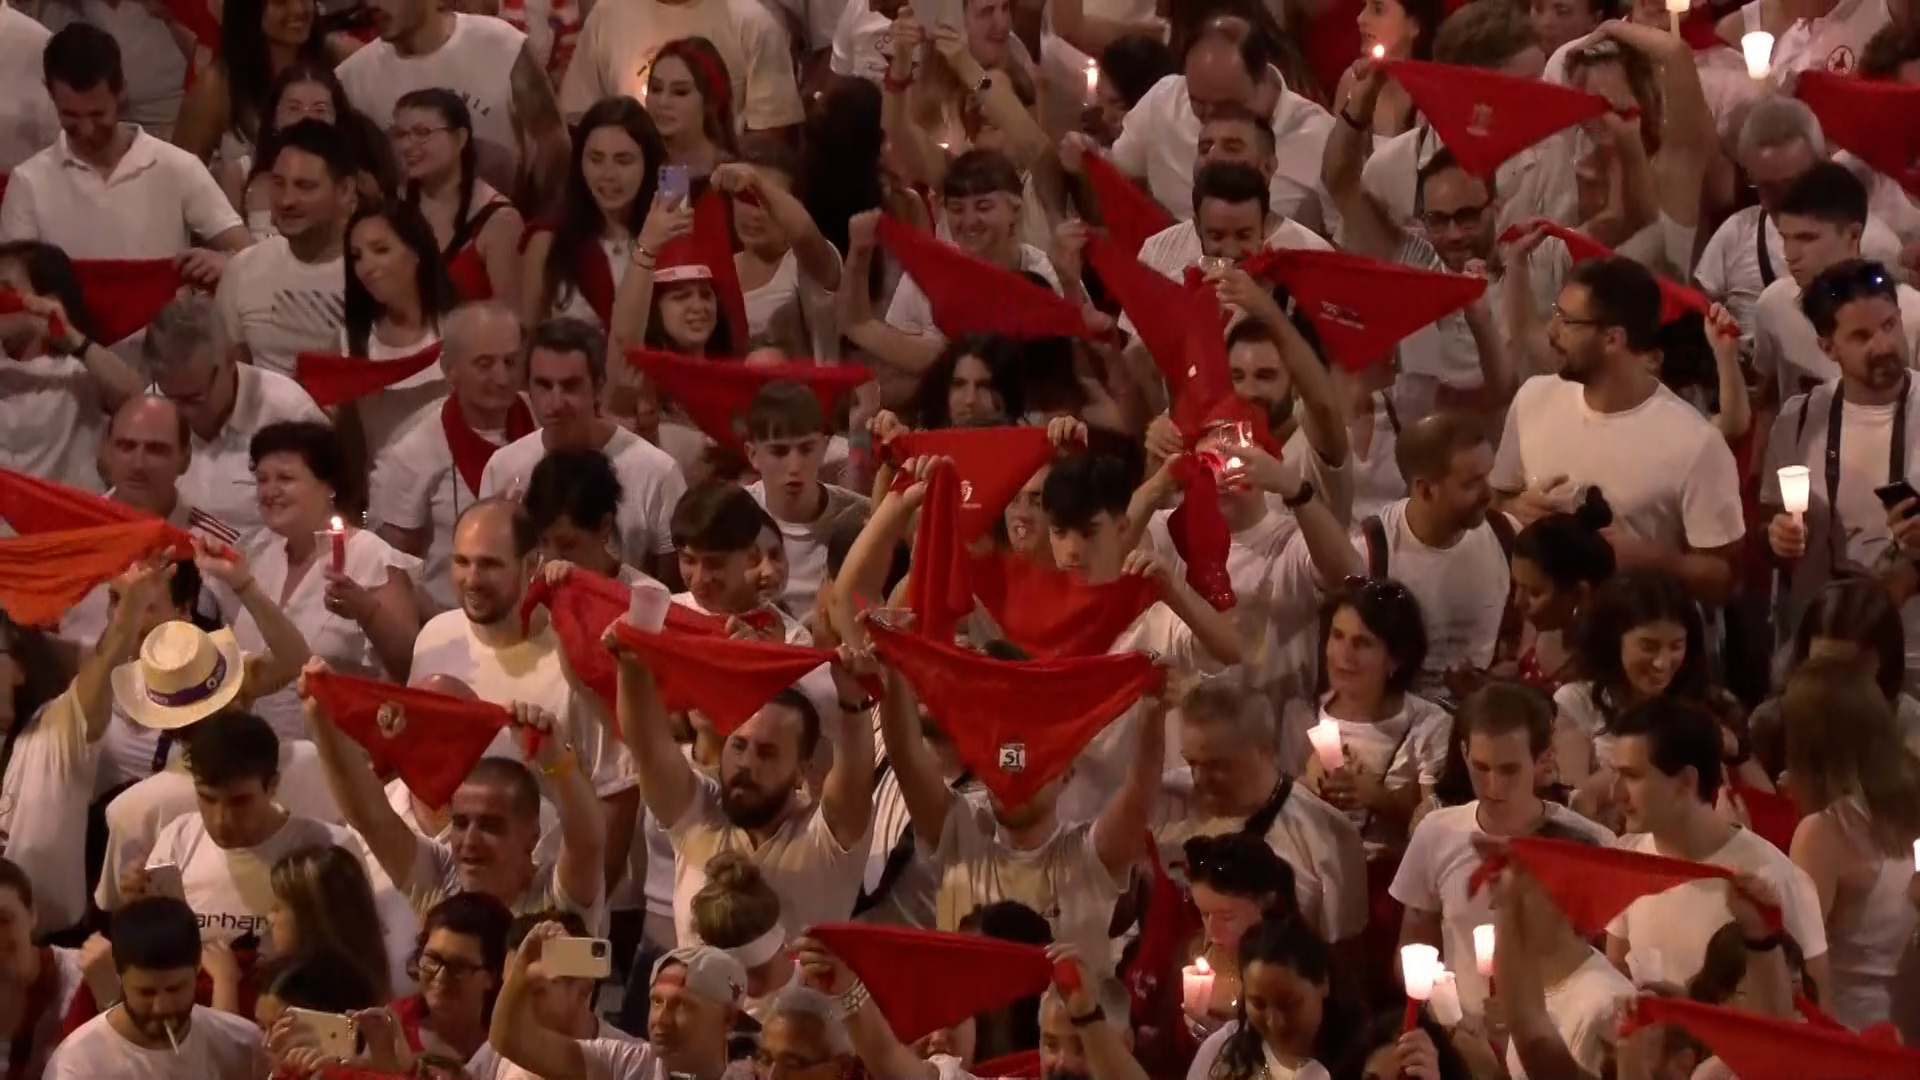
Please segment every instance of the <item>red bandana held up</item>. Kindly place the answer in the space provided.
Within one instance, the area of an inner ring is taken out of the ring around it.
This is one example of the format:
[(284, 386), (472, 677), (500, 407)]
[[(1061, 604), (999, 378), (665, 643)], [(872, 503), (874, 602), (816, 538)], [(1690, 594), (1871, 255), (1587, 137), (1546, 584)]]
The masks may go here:
[(810, 389), (819, 400), (823, 412), (832, 416), (840, 398), (873, 378), (872, 371), (859, 364), (823, 364), (810, 360), (796, 360), (775, 364), (749, 364), (736, 360), (693, 359), (679, 354), (646, 349), (628, 349), (626, 359), (645, 374), (663, 396), (681, 405), (703, 433), (722, 445), (738, 449), (745, 448), (745, 415), (754, 396), (763, 386), (778, 381), (797, 383)]
[(98, 341), (110, 345), (142, 331), (183, 286), (173, 259), (148, 260), (74, 260), (72, 265), (89, 313), (94, 320)]
[[(0, 315), (19, 314), (28, 310), (24, 299), (21, 294), (12, 289), (0, 288)], [(56, 340), (64, 337), (68, 329), (64, 320), (55, 315), (48, 320), (47, 337), (51, 340)], [(0, 198), (4, 197), (4, 184), (0, 182)]]
[(1876, 170), (1894, 179), (1907, 193), (1920, 196), (1920, 85), (1843, 76), (1825, 71), (1805, 71), (1798, 76), (1794, 92), (1816, 115), (1829, 142), (1850, 152)]
[(1350, 371), (1361, 371), (1386, 358), (1398, 343), (1415, 332), (1469, 306), (1486, 292), (1486, 280), (1477, 276), (1422, 270), (1342, 252), (1289, 249), (1265, 251), (1246, 262), (1247, 273), (1274, 281), (1286, 287), (1300, 311), (1313, 324), (1329, 357)]
[[(960, 484), (959, 533), (962, 545), (969, 545), (988, 533), (1020, 490), (1054, 455), (1045, 429), (1037, 427), (996, 427), (992, 428), (959, 428), (901, 433), (889, 441), (882, 450), (885, 460), (896, 466), (917, 457), (947, 457), (953, 460)], [(915, 480), (903, 471), (894, 479), (893, 490), (906, 490)]]
[(318, 405), (324, 408), (347, 404), (377, 393), (425, 370), (438, 362), (441, 354), (441, 343), (436, 341), (408, 356), (387, 360), (312, 352), (300, 352), (296, 359), (296, 379)]
[[(129, 524), (157, 520), (135, 508), (100, 495), (0, 467), (0, 514), (19, 536), (88, 528), (113, 524)], [(175, 539), (190, 551), (190, 541), (182, 531)]]
[(1209, 291), (1196, 291), (1146, 266), (1098, 236), (1088, 239), (1086, 259), (1135, 325), (1140, 340), (1154, 359), (1168, 385), (1172, 406), (1169, 416), (1187, 439), (1199, 439), (1209, 411), (1234, 394), (1224, 340), (1224, 313)]
[(955, 246), (921, 234), (890, 216), (879, 218), (878, 238), (927, 298), (939, 331), (950, 340), (971, 333), (996, 334), (1021, 340), (1060, 336), (1096, 339), (1078, 308), (1050, 289), (964, 253)]
[(601, 700), (618, 733), (617, 704), (617, 665), (602, 640), (608, 627), (625, 618), (631, 605), (632, 591), (626, 584), (575, 566), (558, 585), (551, 584), (544, 575), (537, 576), (528, 586), (520, 611), (523, 634), (527, 631), (536, 608), (545, 607), (567, 663), (576, 676)]
[(1179, 1064), (1191, 1061), (1199, 1046), (1183, 1013), (1183, 994), (1178, 974), (1187, 946), (1204, 931), (1199, 913), (1188, 895), (1166, 872), (1157, 843), (1149, 834), (1147, 848), (1150, 862), (1149, 891), (1137, 947), (1120, 976), (1127, 986), (1137, 1029), (1152, 1028), (1156, 1036), (1141, 1041), (1134, 1050), (1153, 1076), (1155, 1063), (1164, 1065), (1168, 1075), (1178, 1075)]
[(1136, 257), (1146, 240), (1175, 224), (1171, 215), (1156, 201), (1100, 154), (1089, 152), (1083, 155), (1085, 176), (1097, 201), (1102, 224), (1113, 246), (1129, 257)]
[[(1516, 837), (1506, 842), (1512, 859), (1538, 882), (1582, 936), (1594, 937), (1635, 901), (1693, 881), (1733, 879), (1733, 871), (1725, 867), (1622, 849), (1535, 837)], [(1476, 893), (1509, 863), (1499, 855), (1486, 858), (1470, 877), (1470, 893)]]
[(1559, 131), (1610, 112), (1608, 100), (1596, 94), (1540, 80), (1510, 76), (1494, 71), (1429, 61), (1399, 60), (1375, 62), (1400, 85), (1464, 169), (1474, 175), (1489, 177), (1508, 159)]
[(1802, 815), (1791, 796), (1781, 793), (1763, 791), (1738, 779), (1729, 777), (1730, 792), (1746, 812), (1749, 826), (1753, 832), (1772, 844), (1783, 854), (1788, 853)]
[(997, 625), (1005, 639), (1038, 659), (1063, 659), (1104, 655), (1109, 648), (1160, 596), (1159, 586), (1142, 575), (1127, 575), (1099, 585), (1088, 584), (1082, 574), (1039, 564), (1022, 556), (998, 553), (971, 561), (970, 576), (973, 593)]
[(834, 953), (861, 982), (897, 1037), (906, 1044), (977, 1015), (1044, 992), (1053, 979), (1053, 966), (1043, 948), (970, 934), (845, 922), (811, 926), (806, 933)]
[(1661, 1023), (1678, 1024), (1706, 1045), (1741, 1080), (1783, 1080), (1818, 1077), (1887, 1078), (1920, 1076), (1920, 1052), (1840, 1030), (1685, 1000), (1641, 995), (1630, 1023), (1638, 1027)]
[(65, 614), (97, 586), (118, 576), (134, 563), (167, 548), (177, 548), (185, 535), (163, 520), (148, 520), (0, 539), (0, 606), (15, 622), (32, 627), (56, 627)]
[(1088, 741), (1164, 680), (1164, 673), (1147, 654), (1132, 652), (1077, 659), (1006, 662), (870, 621), (869, 630), (878, 655), (913, 685), (923, 705), (955, 745), (957, 756), (1006, 808), (1023, 806), (1049, 782), (1063, 773)]
[(1187, 583), (1217, 611), (1230, 611), (1237, 603), (1227, 565), (1232, 543), (1232, 533), (1219, 506), (1218, 480), (1212, 469), (1191, 454), (1176, 461), (1174, 468), (1183, 492), (1182, 503), (1170, 513), (1167, 524), (1173, 545), (1185, 564)]
[[(1572, 262), (1577, 264), (1591, 259), (1614, 257), (1616, 253), (1583, 233), (1545, 219), (1536, 219), (1511, 226), (1500, 235), (1499, 242), (1503, 244), (1513, 241), (1535, 226), (1564, 243)], [(1662, 324), (1671, 322), (1691, 311), (1706, 317), (1713, 303), (1703, 293), (1656, 274), (1662, 298)]]
[(960, 534), (960, 482), (955, 468), (944, 466), (934, 469), (920, 512), (907, 581), (906, 604), (915, 614), (914, 631), (937, 641), (952, 642), (960, 622), (972, 612), (974, 606), (970, 583), (969, 564), (971, 560)]
[(709, 720), (722, 737), (729, 735), (779, 694), (822, 665), (833, 662), (836, 654), (831, 650), (755, 640), (687, 635), (670, 632), (647, 633), (621, 620), (612, 626), (620, 643), (635, 652), (653, 674), (662, 703), (670, 712), (698, 711)]
[[(330, 672), (313, 672), (305, 676), (306, 691), (325, 708), (338, 729), (366, 749), (378, 772), (395, 771), (415, 796), (431, 808), (440, 809), (471, 772), (499, 732), (511, 723), (511, 714), (501, 705)], [(380, 725), (379, 714), (384, 704), (398, 704), (405, 718), (397, 733), (389, 735)]]
[(704, 266), (735, 348), (744, 348), (750, 336), (743, 295), (732, 253), (732, 230), (725, 201), (717, 190), (709, 185), (694, 201), (692, 232), (669, 242), (656, 255), (656, 296), (668, 284), (660, 280), (661, 272), (673, 266)]
[[(469, 492), (478, 493), (486, 465), (500, 447), (481, 435), (467, 422), (455, 396), (450, 394), (441, 408), (441, 422), (451, 455), (463, 483)], [(537, 426), (524, 397), (516, 397), (507, 415), (506, 440), (510, 443), (531, 434)]]

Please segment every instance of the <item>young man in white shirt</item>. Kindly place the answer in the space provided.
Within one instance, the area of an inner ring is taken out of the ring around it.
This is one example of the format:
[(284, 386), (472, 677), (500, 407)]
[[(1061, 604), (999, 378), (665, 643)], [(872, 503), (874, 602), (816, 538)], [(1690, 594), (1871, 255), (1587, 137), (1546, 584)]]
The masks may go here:
[(721, 55), (730, 83), (735, 112), (740, 130), (780, 135), (804, 119), (787, 31), (759, 0), (634, 0), (630, 3), (594, 5), (583, 26), (575, 56), (560, 88), (560, 106), (569, 121), (576, 121), (596, 100), (623, 95), (645, 102), (654, 58), (665, 43), (689, 37), (704, 37)]
[(168, 303), (149, 326), (141, 348), (157, 390), (185, 414), (193, 439), (190, 463), (177, 488), (189, 504), (220, 519), (247, 539), (264, 527), (258, 506), (249, 448), (253, 436), (264, 427), (283, 420), (327, 421), (325, 416), (298, 383), (282, 375), (239, 362), (224, 339), (213, 301), (201, 294), (185, 294)]
[[(1783, 929), (1770, 937), (1746, 942), (1749, 951), (1769, 951), (1791, 936), (1803, 956), (1812, 996), (1817, 1000), (1828, 991), (1828, 947), (1820, 902), (1810, 877), (1784, 854), (1754, 832), (1729, 823), (1714, 809), (1723, 779), (1723, 740), (1720, 726), (1702, 710), (1673, 700), (1655, 699), (1622, 715), (1613, 725), (1619, 801), (1628, 831), (1616, 845), (1629, 850), (1726, 867), (1767, 880), (1780, 898)], [(1615, 966), (1626, 971), (1629, 952), (1658, 959), (1658, 979), (1683, 985), (1702, 968), (1711, 938), (1733, 918), (1726, 897), (1726, 881), (1691, 882), (1635, 901), (1607, 926), (1606, 953)]]
[(1691, 595), (1707, 603), (1723, 603), (1733, 585), (1732, 557), (1744, 531), (1737, 470), (1725, 438), (1699, 411), (1661, 384), (1648, 357), (1656, 345), (1663, 299), (1652, 271), (1630, 260), (1614, 256), (1576, 264), (1561, 289), (1549, 329), (1549, 343), (1561, 362), (1559, 372), (1530, 378), (1513, 398), (1491, 477), (1496, 506), (1524, 526), (1553, 511), (1571, 511), (1588, 487), (1599, 487), (1613, 510), (1615, 525), (1608, 533), (1620, 571), (1655, 570), (1675, 575)]
[(1475, 966), (1474, 928), (1494, 921), (1489, 895), (1472, 891), (1471, 879), (1482, 861), (1472, 842), (1476, 835), (1507, 837), (1530, 834), (1549, 824), (1599, 843), (1612, 842), (1610, 831), (1536, 795), (1538, 778), (1552, 747), (1553, 707), (1542, 694), (1513, 684), (1492, 684), (1465, 700), (1454, 722), (1465, 729), (1464, 756), (1475, 794), (1474, 802), (1432, 810), (1415, 826), (1388, 894), (1405, 906), (1400, 942), (1438, 947), (1448, 968), (1456, 973), (1462, 1004), (1469, 1013), (1480, 1014), (1489, 988)]
[(599, 401), (606, 382), (606, 337), (588, 323), (561, 316), (536, 326), (526, 348), (530, 406), (541, 428), (507, 445), (489, 459), (481, 479), (480, 497), (515, 496), (523, 492), (533, 467), (550, 448), (600, 449), (613, 461), (624, 490), (619, 522), (622, 558), (672, 587), (678, 582), (670, 517), (687, 486), (672, 456), (600, 415)]
[(762, 387), (753, 397), (745, 417), (748, 459), (759, 478), (747, 488), (778, 525), (789, 571), (782, 601), (787, 611), (803, 619), (814, 611), (817, 596), (826, 576), (828, 538), (839, 523), (850, 518), (864, 518), (870, 508), (867, 497), (818, 479), (828, 440), (826, 419), (817, 395), (796, 383), (774, 382)]
[[(1810, 291), (1813, 281), (1832, 266), (1860, 258), (1867, 223), (1867, 190), (1851, 171), (1836, 163), (1822, 161), (1805, 170), (1781, 195), (1774, 211), (1788, 273), (1762, 291), (1753, 309), (1754, 365), (1776, 402), (1784, 402), (1842, 374), (1804, 308), (1809, 301), (1820, 302)], [(1908, 358), (1920, 344), (1920, 292), (1903, 285), (1895, 288)]]
[(340, 126), (309, 118), (276, 131), (274, 155), (268, 165), (275, 234), (235, 256), (214, 298), (228, 341), (246, 347), (251, 364), (293, 377), (299, 352), (336, 352), (344, 313), (345, 272), (343, 254), (346, 223), (354, 207), (356, 171), (352, 151)]
[(195, 1005), (196, 977), (201, 964), (201, 934), (194, 913), (183, 901), (168, 897), (151, 897), (131, 902), (114, 914), (111, 930), (113, 961), (124, 995), (123, 1000), (79, 1027), (52, 1052), (43, 1075), (49, 1080), (97, 1080), (104, 1077), (157, 1077), (192, 1076), (199, 1080), (255, 1080), (268, 1072), (261, 1031), (251, 1020)]
[(35, 239), (57, 245), (74, 258), (109, 259), (179, 258), (181, 278), (206, 289), (217, 283), (228, 255), (243, 249), (252, 237), (207, 168), (196, 158), (120, 120), (118, 103), (126, 87), (119, 46), (109, 33), (84, 23), (73, 23), (51, 37), (44, 58), (47, 86), (61, 118), (63, 137), (13, 171), (0, 210), (0, 239)]

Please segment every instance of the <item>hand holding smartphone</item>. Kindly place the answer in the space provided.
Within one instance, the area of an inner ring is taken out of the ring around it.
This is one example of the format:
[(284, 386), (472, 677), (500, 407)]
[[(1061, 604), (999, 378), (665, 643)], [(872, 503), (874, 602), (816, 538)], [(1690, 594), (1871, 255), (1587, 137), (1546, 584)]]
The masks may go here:
[(184, 900), (184, 886), (180, 867), (171, 863), (158, 863), (146, 867), (147, 896), (161, 896)]
[[(1905, 478), (1875, 489), (1875, 494), (1885, 509), (1891, 511), (1902, 503), (1912, 500), (1920, 500), (1920, 493)], [(1910, 511), (1908, 517), (1915, 511)]]
[(314, 1044), (324, 1057), (330, 1059), (348, 1059), (357, 1051), (357, 1039), (352, 1020), (344, 1015), (289, 1007), (287, 1014), (315, 1040)]
[(545, 942), (541, 947), (540, 962), (546, 976), (580, 978), (598, 981), (609, 977), (611, 973), (611, 945), (606, 939), (574, 937), (556, 937)]
[(660, 168), (659, 183), (660, 198), (667, 206), (676, 207), (685, 205), (690, 200), (691, 176), (689, 167), (684, 165), (667, 165)]

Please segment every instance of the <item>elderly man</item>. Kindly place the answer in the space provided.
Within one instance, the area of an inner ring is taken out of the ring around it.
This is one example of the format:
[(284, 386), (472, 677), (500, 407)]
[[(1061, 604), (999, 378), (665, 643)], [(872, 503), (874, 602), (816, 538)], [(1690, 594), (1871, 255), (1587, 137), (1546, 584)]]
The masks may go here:
[(262, 529), (248, 447), (255, 433), (273, 423), (291, 420), (327, 421), (315, 403), (295, 381), (282, 375), (237, 363), (232, 344), (225, 338), (211, 298), (189, 293), (169, 302), (150, 324), (142, 349), (157, 390), (184, 414), (191, 437), (191, 458), (177, 489), (187, 503), (219, 518), (244, 538)]
[(482, 472), (498, 448), (534, 431), (533, 415), (520, 393), (525, 382), (521, 324), (512, 309), (495, 301), (460, 308), (446, 322), (441, 360), (451, 392), (442, 407), (421, 414), (378, 456), (373, 470), (369, 515), (379, 534), (393, 546), (423, 559), (423, 607), (430, 613), (458, 608), (449, 570), (454, 523), (464, 509), (478, 501)]

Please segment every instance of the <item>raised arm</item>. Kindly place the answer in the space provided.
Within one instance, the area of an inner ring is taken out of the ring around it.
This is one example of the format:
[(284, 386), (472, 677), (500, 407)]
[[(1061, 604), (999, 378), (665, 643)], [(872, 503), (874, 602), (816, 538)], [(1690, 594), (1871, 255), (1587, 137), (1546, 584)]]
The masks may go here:
[(836, 955), (814, 938), (802, 937), (795, 944), (800, 969), (807, 983), (836, 998), (855, 1051), (869, 1076), (889, 1080), (936, 1080), (941, 1075), (938, 1067), (915, 1054), (912, 1048), (902, 1043), (860, 982)]
[(404, 892), (412, 876), (419, 848), (417, 836), (389, 803), (366, 752), (336, 728), (323, 705), (309, 693), (304, 676), (329, 670), (323, 662), (314, 659), (305, 666), (300, 687), (308, 726), (330, 790), (348, 825), (361, 835), (372, 855), (396, 886)]
[(766, 182), (758, 169), (743, 164), (722, 164), (715, 172), (712, 179), (715, 186), (730, 193), (749, 193), (759, 198), (774, 226), (790, 245), (800, 272), (827, 292), (837, 292), (842, 282), (842, 264), (838, 253), (820, 231), (806, 207), (783, 185)]
[(822, 813), (833, 838), (842, 848), (851, 850), (869, 831), (873, 817), (874, 750), (867, 710), (863, 705), (867, 693), (859, 680), (860, 675), (878, 676), (880, 667), (871, 658), (844, 644), (831, 672), (839, 699), (831, 733), (832, 761), (822, 787)]
[(1336, 117), (1323, 154), (1322, 185), (1342, 218), (1342, 247), (1355, 253), (1379, 259), (1391, 259), (1403, 241), (1403, 231), (1363, 188), (1362, 173), (1372, 135), (1373, 112), (1385, 82), (1384, 74), (1364, 55), (1352, 66), (1353, 82), (1348, 102)]
[(244, 609), (253, 619), (268, 649), (265, 656), (249, 657), (243, 691), (249, 698), (256, 699), (278, 691), (293, 682), (311, 657), (310, 647), (303, 634), (279, 605), (258, 586), (242, 554), (231, 548), (217, 548), (197, 536), (194, 541), (196, 565), (204, 577), (224, 583), (239, 599)]
[(666, 244), (691, 232), (693, 225), (693, 212), (685, 202), (658, 195), (649, 209), (631, 254), (629, 265), (616, 291), (610, 315), (609, 340), (610, 372), (619, 373), (626, 363), (624, 349), (640, 345), (649, 326), (657, 256)]
[(533, 761), (541, 776), (541, 786), (555, 806), (562, 840), (554, 878), (562, 894), (583, 910), (591, 910), (605, 894), (604, 864), (607, 830), (597, 792), (579, 765), (574, 746), (565, 738), (565, 729), (550, 712), (532, 704), (516, 703), (511, 707), (515, 723), (544, 734)]
[(172, 572), (171, 565), (158, 561), (136, 565), (120, 578), (121, 598), (113, 609), (106, 628), (93, 651), (82, 658), (72, 684), (75, 703), (85, 725), (85, 742), (94, 744), (102, 737), (112, 717), (113, 697), (111, 675), (116, 667), (133, 659), (140, 643), (138, 639), (141, 616), (167, 588)]
[[(1660, 29), (1617, 19), (1601, 24), (1601, 32), (1608, 38), (1643, 54), (1659, 68), (1662, 88), (1663, 126), (1660, 148), (1653, 161), (1661, 211), (1676, 224), (1687, 229), (1699, 225), (1702, 188), (1707, 168), (1717, 146), (1717, 132), (1690, 45), (1683, 38)], [(1692, 252), (1683, 253), (1690, 260)]]
[(1124, 884), (1134, 865), (1146, 854), (1152, 814), (1165, 771), (1167, 690), (1164, 684), (1142, 696), (1134, 722), (1137, 731), (1134, 757), (1115, 797), (1104, 807), (1091, 828), (1091, 840), (1097, 854), (1111, 876)]
[(605, 639), (618, 661), (618, 716), (622, 738), (637, 767), (644, 802), (663, 828), (670, 829), (682, 819), (695, 799), (697, 778), (692, 767), (672, 737), (671, 724), (652, 675), (645, 665), (609, 631)]
[(576, 1040), (543, 1024), (534, 1011), (532, 966), (539, 961), (544, 943), (567, 935), (564, 927), (556, 922), (545, 922), (532, 929), (512, 956), (493, 1007), (488, 1036), (489, 1045), (500, 1056), (521, 1069), (549, 1080), (587, 1080), (588, 1061)]

